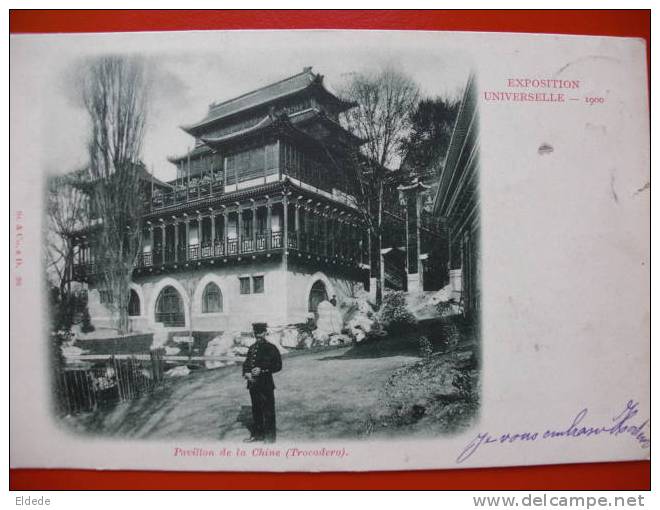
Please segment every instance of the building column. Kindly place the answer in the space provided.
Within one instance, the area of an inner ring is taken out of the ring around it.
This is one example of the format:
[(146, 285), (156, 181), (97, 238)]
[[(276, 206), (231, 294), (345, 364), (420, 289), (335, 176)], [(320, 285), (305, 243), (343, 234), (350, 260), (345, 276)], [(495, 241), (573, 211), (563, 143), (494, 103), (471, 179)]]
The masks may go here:
[(237, 211), (238, 216), (237, 219), (237, 238), (238, 246), (237, 250), (239, 254), (242, 253), (242, 211), (239, 204)]
[(202, 259), (202, 254), (203, 232), (203, 222), (201, 213), (198, 213), (197, 220), (198, 243), (198, 258)]
[(227, 254), (228, 246), (228, 213), (226, 208), (224, 208), (222, 213), (223, 219), (223, 254), (225, 255)]
[(179, 263), (179, 222), (178, 218), (175, 218), (174, 225), (174, 259), (175, 263)]
[(338, 242), (335, 245), (335, 250), (340, 259), (344, 255), (343, 251), (344, 243), (344, 229), (343, 227), (344, 223), (342, 218), (340, 214), (337, 219), (336, 223), (337, 239)]
[(384, 296), (385, 289), (385, 262), (384, 255), (392, 249), (390, 248), (388, 249), (381, 249), (378, 255), (379, 257), (379, 277), (381, 285), (381, 291)]
[(189, 223), (190, 219), (187, 215), (185, 218), (185, 261), (188, 261), (190, 258), (190, 248)]
[(343, 236), (345, 243), (345, 258), (350, 259), (351, 249), (351, 219), (348, 215), (344, 224), (344, 232)]
[(215, 257), (216, 253), (215, 252), (215, 239), (216, 235), (215, 230), (215, 221), (216, 217), (214, 211), (211, 211), (210, 217), (211, 223), (211, 257)]
[(311, 214), (310, 217), (312, 229), (312, 237), (313, 241), (312, 246), (312, 253), (318, 254), (319, 230), (320, 226), (319, 219), (319, 215), (316, 206), (312, 206)]
[(166, 261), (166, 226), (165, 222), (161, 220), (162, 221), (161, 225), (162, 233), (162, 250), (161, 261), (161, 265), (164, 265)]
[(299, 213), (300, 217), (299, 219), (300, 223), (300, 230), (298, 236), (300, 241), (299, 246), (299, 250), (307, 250), (307, 244), (308, 240), (307, 231), (307, 210), (305, 205), (300, 205), (300, 209)]
[(287, 261), (288, 249), (288, 197), (285, 191), (282, 198), (283, 211), (283, 249), (283, 265), (285, 270), (287, 269), (288, 259)]
[(150, 266), (152, 266), (154, 262), (155, 245), (154, 232), (154, 228), (153, 224), (150, 222), (147, 224), (149, 225), (148, 230), (149, 230), (150, 244), (150, 253), (151, 261)]
[(406, 229), (406, 263), (408, 292), (415, 292), (423, 290), (423, 269), (421, 255), (420, 218), (421, 214), (421, 192), (429, 187), (415, 180), (409, 185), (405, 186), (401, 185), (398, 189), (404, 200), (405, 205)]
[(347, 237), (348, 258), (352, 260), (354, 257), (355, 248), (354, 243), (354, 229), (353, 218), (349, 218), (349, 222), (347, 225), (347, 232), (346, 239)]
[(272, 249), (272, 206), (270, 198), (268, 197), (266, 207), (267, 211), (266, 232), (266, 249)]
[(296, 249), (300, 251), (300, 214), (299, 210), (301, 205), (296, 201), (294, 212), (294, 224), (296, 239)]
[(252, 250), (256, 252), (257, 245), (256, 247), (257, 237), (257, 210), (256, 203), (253, 199), (251, 208), (252, 212)]
[(323, 253), (326, 257), (330, 254), (329, 245), (329, 215), (328, 206), (326, 206), (323, 215)]
[(334, 212), (336, 211), (334, 210), (329, 213), (328, 232), (328, 238), (327, 238), (329, 254), (331, 258), (335, 255), (335, 222), (336, 218)]

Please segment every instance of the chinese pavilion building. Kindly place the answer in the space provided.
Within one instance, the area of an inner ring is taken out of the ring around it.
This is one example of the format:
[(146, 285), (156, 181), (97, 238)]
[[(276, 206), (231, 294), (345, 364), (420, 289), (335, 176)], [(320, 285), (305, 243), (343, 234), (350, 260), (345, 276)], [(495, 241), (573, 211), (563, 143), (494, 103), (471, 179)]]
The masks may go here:
[[(142, 246), (134, 272), (129, 311), (134, 331), (160, 328), (208, 331), (249, 331), (251, 322), (264, 321), (273, 326), (303, 322), (322, 300), (351, 293), (369, 279), (369, 256), (367, 236), (355, 199), (354, 178), (345, 161), (363, 142), (341, 127), (338, 115), (355, 105), (340, 100), (323, 86), (323, 77), (306, 67), (303, 72), (224, 102), (211, 104), (204, 119), (182, 128), (195, 139), (193, 150), (168, 160), (177, 167), (177, 178), (169, 183), (155, 182), (144, 208)], [(89, 307), (93, 322), (102, 326), (110, 322), (108, 293), (94, 283), (94, 268), (89, 246), (80, 245), (76, 277), (89, 283)]]
[(480, 150), (478, 128), (477, 91), (474, 76), (471, 74), (466, 85), (444, 164), (441, 171), (439, 183), (433, 206), (434, 215), (442, 224), (447, 233), (448, 267), (449, 282), (454, 295), (463, 305), (466, 315), (478, 318), (480, 312), (481, 290), (480, 263), (480, 218), (478, 181), (479, 177), (479, 156)]

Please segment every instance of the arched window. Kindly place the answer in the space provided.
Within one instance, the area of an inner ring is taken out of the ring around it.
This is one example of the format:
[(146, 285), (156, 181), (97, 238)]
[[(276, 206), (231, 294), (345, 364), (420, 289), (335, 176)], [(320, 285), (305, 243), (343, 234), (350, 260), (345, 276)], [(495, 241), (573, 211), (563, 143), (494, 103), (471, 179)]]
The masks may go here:
[(204, 290), (202, 300), (202, 313), (215, 313), (223, 311), (223, 300), (221, 290), (216, 284), (211, 282), (212, 283), (207, 284)]
[(171, 286), (166, 286), (159, 294), (156, 305), (156, 322), (162, 322), (165, 327), (178, 327), (185, 326), (185, 315), (182, 300), (177, 290)]
[(128, 312), (129, 316), (140, 316), (140, 302), (139, 297), (137, 293), (134, 289), (130, 289), (130, 295), (128, 305)]

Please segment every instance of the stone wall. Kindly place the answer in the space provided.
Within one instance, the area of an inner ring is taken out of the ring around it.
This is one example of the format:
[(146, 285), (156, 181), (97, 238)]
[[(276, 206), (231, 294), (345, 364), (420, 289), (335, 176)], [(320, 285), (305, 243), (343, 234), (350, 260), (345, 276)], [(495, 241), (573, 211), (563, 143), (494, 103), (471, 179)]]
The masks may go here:
[[(308, 315), (308, 304), (311, 287), (317, 281), (324, 281), (329, 299), (335, 294), (341, 303), (357, 285), (344, 277), (328, 275), (322, 272), (314, 272), (301, 266), (290, 265), (287, 273), (283, 270), (281, 261), (268, 262), (253, 262), (243, 265), (222, 266), (215, 268), (205, 267), (195, 270), (160, 275), (140, 276), (132, 285), (140, 300), (140, 316), (131, 317), (132, 331), (151, 331), (165, 329), (169, 331), (186, 331), (190, 328), (196, 331), (224, 331), (249, 332), (253, 322), (266, 322), (272, 326), (306, 322)], [(178, 328), (165, 328), (155, 322), (156, 302), (160, 291), (169, 285), (173, 286), (180, 294), (185, 310), (185, 326)], [(89, 308), (93, 325), (103, 327), (110, 326), (110, 312), (100, 301), (99, 290), (89, 287)], [(223, 310), (217, 313), (202, 313), (203, 288), (212, 281), (222, 290)], [(239, 277), (249, 277), (264, 276), (264, 292), (259, 294), (240, 294)], [(188, 305), (191, 299), (193, 304), (190, 310)]]
[(290, 264), (286, 277), (287, 313), (290, 323), (305, 323), (309, 312), (309, 297), (311, 289), (315, 282), (322, 281), (325, 285), (328, 299), (332, 298), (333, 294), (337, 296), (337, 301), (340, 303), (350, 296), (353, 291), (359, 291), (363, 289), (363, 285), (352, 281), (346, 277), (334, 275), (330, 272), (311, 271), (304, 267)]
[[(281, 322), (286, 320), (286, 301), (281, 299), (286, 278), (279, 262), (261, 262), (243, 266), (231, 266), (215, 268), (205, 268), (198, 270), (139, 277), (132, 285), (140, 300), (140, 316), (130, 318), (135, 330), (145, 330), (158, 329), (155, 320), (156, 303), (160, 292), (166, 287), (171, 285), (178, 291), (183, 303), (185, 315), (185, 326), (180, 328), (166, 328), (170, 330), (186, 330), (191, 327), (197, 331), (221, 331), (225, 330), (250, 331), (252, 321)], [(92, 323), (104, 326), (110, 322), (110, 311), (105, 305), (101, 304), (98, 290), (90, 286), (89, 295), (89, 306)], [(221, 290), (223, 303), (222, 312), (210, 313), (202, 313), (203, 289), (211, 282), (215, 283)], [(256, 294), (252, 292), (252, 280), (254, 276), (264, 276), (264, 292)], [(251, 294), (241, 294), (239, 277), (250, 277)]]

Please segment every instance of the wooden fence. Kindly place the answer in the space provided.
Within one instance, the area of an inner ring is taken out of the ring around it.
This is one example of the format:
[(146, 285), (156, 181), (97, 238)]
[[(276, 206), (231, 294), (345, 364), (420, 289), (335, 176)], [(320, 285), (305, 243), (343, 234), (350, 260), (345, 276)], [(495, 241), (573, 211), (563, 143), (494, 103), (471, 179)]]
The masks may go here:
[(97, 408), (132, 399), (148, 394), (162, 383), (164, 371), (164, 348), (151, 351), (149, 355), (137, 356), (108, 357), (88, 356), (74, 364), (66, 365), (56, 373), (55, 387), (58, 409), (64, 414), (73, 414), (92, 411)]

